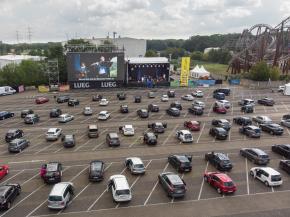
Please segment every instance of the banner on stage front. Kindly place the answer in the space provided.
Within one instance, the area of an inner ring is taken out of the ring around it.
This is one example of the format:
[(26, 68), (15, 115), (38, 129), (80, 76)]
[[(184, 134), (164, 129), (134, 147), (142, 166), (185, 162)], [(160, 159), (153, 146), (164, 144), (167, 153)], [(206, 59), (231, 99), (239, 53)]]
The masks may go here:
[(188, 87), (189, 76), (190, 64), (190, 57), (182, 57), (181, 69), (180, 78), (180, 86), (183, 87)]

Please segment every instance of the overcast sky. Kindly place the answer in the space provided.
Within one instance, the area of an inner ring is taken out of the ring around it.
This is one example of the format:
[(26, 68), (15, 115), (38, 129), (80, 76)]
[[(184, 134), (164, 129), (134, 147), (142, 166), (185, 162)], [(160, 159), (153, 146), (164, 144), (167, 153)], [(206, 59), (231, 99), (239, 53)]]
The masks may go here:
[(0, 40), (11, 43), (16, 42), (16, 31), (19, 31), (19, 41), (23, 42), (28, 40), (28, 27), (31, 28), (32, 35), (31, 37), (32, 41), (60, 41), (69, 38), (80, 37), (84, 38), (89, 37), (104, 37), (109, 33), (115, 31), (123, 37), (132, 37), (149, 39), (188, 38), (192, 35), (205, 35), (219, 33), (231, 33), (235, 32), (240, 33), (243, 29), (248, 28), (258, 23), (266, 23), (275, 26), (283, 19), (290, 15), (290, 0), (0, 0)]

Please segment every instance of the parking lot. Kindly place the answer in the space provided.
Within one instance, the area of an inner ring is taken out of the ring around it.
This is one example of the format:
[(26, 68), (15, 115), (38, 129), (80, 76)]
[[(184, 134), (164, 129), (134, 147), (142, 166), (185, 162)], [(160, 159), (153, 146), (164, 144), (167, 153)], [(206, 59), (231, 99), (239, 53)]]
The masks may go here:
[[(58, 105), (54, 100), (53, 93), (44, 95), (49, 97), (50, 102), (42, 105), (37, 105), (33, 102), (35, 97), (42, 94), (31, 92), (10, 96), (1, 97), (0, 110), (15, 112), (15, 117), (0, 121), (0, 132), (1, 140), (0, 149), (1, 163), (8, 163), (10, 167), (9, 174), (0, 182), (5, 183), (21, 183), (22, 191), (10, 210), (0, 213), (0, 217), (5, 216), (116, 216), (126, 215), (131, 216), (176, 216), (178, 212), (183, 212), (178, 216), (232, 216), (276, 209), (285, 209), (289, 203), (290, 189), (290, 183), (289, 176), (277, 167), (282, 157), (270, 151), (271, 145), (289, 143), (290, 131), (285, 127), (283, 136), (274, 136), (263, 132), (260, 139), (249, 138), (239, 133), (240, 126), (233, 124), (226, 141), (218, 141), (209, 135), (212, 118), (225, 118), (232, 121), (233, 117), (243, 115), (237, 102), (244, 98), (251, 98), (256, 100), (266, 96), (274, 98), (276, 103), (273, 107), (256, 105), (253, 113), (246, 116), (266, 115), (279, 124), (281, 116), (290, 112), (290, 99), (277, 92), (273, 93), (269, 90), (252, 90), (234, 87), (231, 94), (226, 99), (230, 101), (232, 106), (226, 115), (212, 113), (212, 108), (215, 101), (212, 97), (213, 88), (203, 89), (205, 96), (201, 99), (206, 105), (203, 116), (195, 116), (187, 112), (192, 102), (183, 101), (179, 98), (184, 94), (191, 93), (191, 89), (176, 89), (176, 98), (170, 98), (169, 102), (161, 102), (160, 98), (168, 89), (157, 89), (157, 98), (149, 99), (147, 95), (148, 90), (127, 90), (127, 100), (119, 101), (115, 95), (121, 91), (99, 92), (110, 101), (108, 107), (102, 107), (91, 99), (95, 92), (70, 92), (69, 95), (80, 100), (80, 105), (73, 107), (68, 107), (66, 103)], [(63, 181), (72, 181), (75, 187), (75, 194), (71, 203), (64, 211), (52, 211), (47, 208), (47, 198), (52, 186), (43, 183), (39, 175), (39, 171), (41, 164), (49, 161), (61, 161), (64, 167)], [(168, 155), (175, 153), (188, 153), (193, 155), (193, 169), (191, 173), (179, 174), (187, 184), (186, 196), (181, 199), (172, 199), (168, 197), (157, 181), (158, 174), (164, 171), (175, 171), (167, 161)], [(204, 160), (204, 154), (212, 151), (221, 151), (229, 155), (234, 167), (229, 175), (237, 185), (238, 191), (233, 195), (219, 195), (216, 190), (203, 181), (203, 172), (217, 170)], [(246, 147), (258, 147), (266, 151), (271, 159), (269, 166), (281, 172), (283, 179), (283, 185), (279, 187), (268, 187), (248, 175), (249, 170), (255, 165), (239, 155), (239, 149)], [(133, 197), (132, 201), (128, 203), (117, 203), (113, 202), (111, 193), (107, 191), (107, 181), (110, 176), (116, 174), (121, 174), (125, 175), (132, 189)], [(20, 153), (14, 154), (9, 153), (4, 139), (7, 129), (18, 128), (24, 130), (25, 136), (31, 143), (29, 147)], [(75, 133), (77, 143), (74, 148), (64, 148), (60, 140), (48, 143), (45, 139), (45, 133), (51, 127), (61, 127), (64, 133)], [(201, 130), (193, 133), (194, 142), (190, 144), (181, 144), (175, 135), (177, 130), (184, 129), (183, 124), (185, 120), (197, 120), (201, 122)], [(167, 123), (167, 127), (164, 134), (159, 134), (157, 147), (150, 147), (144, 144), (142, 139), (143, 133), (150, 130), (147, 125), (156, 121)], [(115, 148), (108, 147), (105, 141), (106, 134), (110, 132), (118, 132), (119, 127), (125, 124), (132, 124), (135, 129), (135, 135), (131, 137), (120, 136), (122, 146)], [(106, 164), (105, 180), (99, 183), (93, 183), (88, 181), (88, 170), (89, 162), (96, 159), (103, 160)], [(146, 174), (141, 176), (131, 175), (124, 165), (125, 157), (140, 156), (146, 167)], [(63, 112), (74, 115), (75, 119), (69, 123), (61, 124), (55, 119), (49, 118), (49, 111), (56, 107), (61, 108)], [(33, 109), (40, 117), (40, 122), (33, 125), (26, 125), (20, 117), (20, 112), (24, 109)], [(141, 119), (136, 115), (136, 111), (141, 108), (146, 108), (151, 102), (159, 105), (160, 111), (156, 113), (150, 113), (148, 119)], [(165, 111), (171, 102), (179, 100), (183, 107), (180, 117), (172, 117), (167, 115)], [(93, 123), (99, 126), (100, 137), (96, 139), (89, 139), (87, 135), (87, 125)], [(111, 111), (111, 118), (106, 121), (97, 121), (97, 114), (103, 110)], [(121, 104), (128, 104), (130, 113), (122, 115), (118, 110)], [(90, 106), (94, 112), (93, 116), (83, 116), (82, 111), (85, 106)], [(134, 95), (142, 95), (142, 103), (133, 103)], [(274, 208), (273, 199), (279, 200)]]

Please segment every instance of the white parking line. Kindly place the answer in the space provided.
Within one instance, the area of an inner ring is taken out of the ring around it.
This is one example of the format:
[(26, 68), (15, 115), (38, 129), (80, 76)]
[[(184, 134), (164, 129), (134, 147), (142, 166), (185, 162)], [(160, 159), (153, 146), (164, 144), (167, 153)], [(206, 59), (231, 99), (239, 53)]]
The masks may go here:
[[(156, 187), (159, 182), (159, 180), (157, 181), (156, 182), (150, 193), (145, 201), (143, 205), (144, 205), (145, 207), (148, 202), (150, 198)], [(169, 164), (168, 162), (163, 170), (163, 172), (166, 171), (167, 168)]]
[(203, 123), (203, 126), (201, 130), (197, 140), (196, 143), (198, 143), (203, 131), (205, 127), (205, 123)]
[(80, 121), (81, 125), (82, 124), (86, 122), (91, 119), (93, 119), (93, 116), (95, 115), (91, 115), (91, 116), (84, 120)]
[(158, 119), (162, 119), (165, 115), (166, 114), (162, 114)]
[(11, 177), (5, 180), (4, 181), (2, 184), (8, 183), (8, 181), (12, 179), (25, 171), (26, 170), (22, 170), (20, 171)]
[(188, 113), (189, 112), (185, 112), (184, 117), (183, 115), (184, 119)]
[(179, 125), (180, 124), (176, 124), (176, 125), (167, 137), (161, 145), (161, 146), (165, 145), (171, 136), (176, 130)]
[(246, 174), (247, 188), (247, 195), (251, 194), (250, 193), (249, 186), (249, 179), (248, 175), (249, 177), (248, 172), (248, 165), (247, 158), (245, 158), (246, 170)]
[(286, 126), (286, 129), (289, 135), (290, 135), (290, 132), (288, 128)]
[(43, 151), (48, 149), (56, 144), (57, 144), (58, 140), (49, 145), (45, 147), (34, 153), (33, 154), (35, 155)]
[(131, 148), (134, 144), (135, 146), (136, 142), (139, 142), (137, 141), (142, 140), (143, 136), (140, 136), (134, 140), (132, 144), (130, 144), (129, 148)]
[(98, 145), (93, 148), (92, 151), (94, 151), (106, 142), (104, 141), (102, 142)]
[[(204, 177), (201, 184), (201, 186), (198, 197), (197, 201), (198, 199), (199, 201), (202, 193), (204, 182)], [(208, 168), (209, 162), (208, 160), (206, 166), (204, 173), (206, 173)]]
[(210, 108), (207, 116), (209, 117), (212, 111), (214, 104), (213, 102)]
[(288, 112), (289, 110), (289, 109), (287, 105), (283, 102), (280, 103), (285, 107), (285, 108)]

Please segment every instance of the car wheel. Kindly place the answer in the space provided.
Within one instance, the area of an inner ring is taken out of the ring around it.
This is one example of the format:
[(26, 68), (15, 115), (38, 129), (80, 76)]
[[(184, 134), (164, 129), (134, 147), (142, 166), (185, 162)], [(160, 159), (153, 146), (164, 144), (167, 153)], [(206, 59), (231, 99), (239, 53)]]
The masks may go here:
[(6, 208), (8, 211), (11, 207), (11, 202), (7, 202)]
[(222, 192), (220, 188), (217, 188), (217, 191), (220, 195)]
[(268, 181), (266, 181), (264, 182), (266, 186), (270, 186), (269, 185)]
[(253, 170), (252, 172), (251, 170), (249, 174), (252, 176), (254, 176)]

